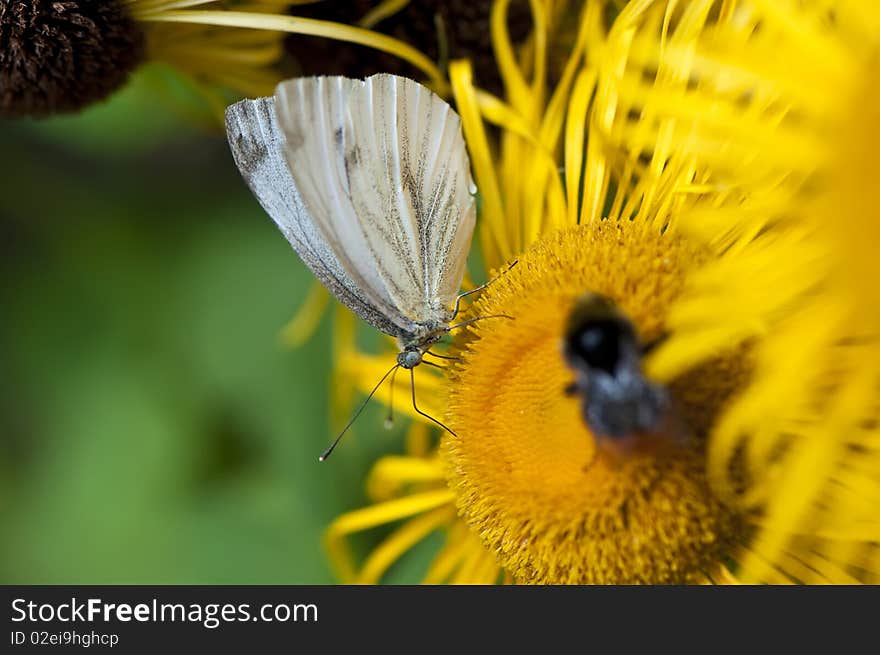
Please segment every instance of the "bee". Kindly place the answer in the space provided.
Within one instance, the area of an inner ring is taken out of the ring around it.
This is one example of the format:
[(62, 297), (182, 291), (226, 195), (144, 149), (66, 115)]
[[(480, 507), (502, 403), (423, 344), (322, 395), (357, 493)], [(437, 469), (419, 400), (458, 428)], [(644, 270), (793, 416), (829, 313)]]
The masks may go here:
[(667, 388), (647, 380), (642, 369), (642, 358), (645, 352), (656, 344), (641, 345), (633, 324), (610, 299), (596, 293), (588, 293), (578, 299), (568, 319), (563, 340), (563, 357), (575, 375), (575, 380), (566, 389), (566, 394), (579, 396), (584, 421), (596, 437), (618, 439), (637, 434), (658, 432), (664, 424), (670, 411), (670, 397)]

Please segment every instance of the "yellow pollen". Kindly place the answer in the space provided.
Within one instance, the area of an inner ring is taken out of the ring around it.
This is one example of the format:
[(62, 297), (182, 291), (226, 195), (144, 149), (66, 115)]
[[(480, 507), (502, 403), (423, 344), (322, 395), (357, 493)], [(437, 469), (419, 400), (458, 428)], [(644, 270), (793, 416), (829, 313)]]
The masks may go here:
[[(710, 492), (706, 478), (702, 434), (689, 436), (630, 437), (623, 440), (595, 440), (582, 420), (579, 400), (564, 393), (573, 376), (562, 358), (561, 345), (565, 323), (574, 301), (588, 290), (613, 298), (647, 342), (662, 334), (667, 307), (681, 290), (684, 272), (701, 258), (698, 252), (677, 236), (660, 233), (639, 223), (606, 221), (572, 228), (547, 236), (521, 257), (517, 265), (491, 285), (469, 311), (471, 316), (505, 313), (515, 320), (498, 318), (477, 322), (455, 341), (460, 360), (452, 371), (449, 421), (458, 436), (445, 435), (443, 449), (460, 513), (517, 581), (533, 583), (680, 583), (696, 580), (721, 563), (737, 533), (737, 521)], [(685, 422), (692, 415), (704, 423), (705, 401), (717, 412), (719, 390), (729, 390), (728, 380), (716, 380), (711, 367), (691, 380), (706, 389), (677, 398)]]

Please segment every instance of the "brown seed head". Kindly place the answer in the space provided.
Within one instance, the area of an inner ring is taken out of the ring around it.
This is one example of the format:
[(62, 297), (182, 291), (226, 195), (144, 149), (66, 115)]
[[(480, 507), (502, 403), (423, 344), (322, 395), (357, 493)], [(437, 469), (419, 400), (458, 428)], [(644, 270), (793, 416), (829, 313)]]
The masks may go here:
[(42, 116), (79, 110), (106, 97), (123, 84), (132, 70), (144, 59), (144, 36), (136, 22), (132, 20), (122, 2), (111, 0), (0, 0), (0, 116)]

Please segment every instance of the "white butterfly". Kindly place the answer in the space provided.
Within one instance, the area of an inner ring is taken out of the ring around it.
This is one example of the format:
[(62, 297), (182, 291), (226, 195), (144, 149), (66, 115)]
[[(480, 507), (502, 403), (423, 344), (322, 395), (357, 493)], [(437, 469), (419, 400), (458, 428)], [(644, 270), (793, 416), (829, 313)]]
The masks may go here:
[[(459, 293), (475, 221), (474, 187), (459, 118), (447, 103), (416, 81), (382, 73), (362, 80), (339, 77), (308, 77), (279, 83), (274, 97), (240, 101), (226, 109), (226, 128), (235, 162), (258, 200), (308, 267), (339, 300), (374, 327), (397, 338), (401, 349), (396, 364), (379, 383), (399, 367), (412, 370), (449, 330), (459, 307)], [(327, 458), (339, 438), (321, 458)]]

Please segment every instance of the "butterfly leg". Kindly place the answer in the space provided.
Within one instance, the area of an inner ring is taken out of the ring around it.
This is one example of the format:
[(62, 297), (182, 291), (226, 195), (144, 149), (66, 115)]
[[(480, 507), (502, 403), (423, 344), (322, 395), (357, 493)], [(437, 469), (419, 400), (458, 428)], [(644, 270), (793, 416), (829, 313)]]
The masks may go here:
[(469, 325), (482, 320), (493, 318), (504, 318), (512, 320), (515, 320), (515, 318), (509, 315), (503, 314), (497, 314), (493, 315), (479, 316), (462, 322), (454, 325), (449, 326), (449, 331), (456, 329)]
[(424, 353), (441, 359), (448, 360), (457, 361), (461, 361), (461, 357), (454, 357), (438, 354), (429, 350)]
[(485, 283), (469, 291), (458, 295), (456, 299), (452, 315), (450, 321), (455, 319), (460, 310), (460, 303), (461, 299), (473, 294), (477, 293), (485, 289), (496, 280), (511, 270), (519, 261), (515, 259), (505, 271), (489, 280)]
[(412, 404), (414, 411), (418, 414), (430, 420), (457, 438), (457, 434), (441, 422), (433, 417), (422, 411), (418, 407), (416, 401), (414, 374), (414, 369), (410, 369), (411, 382)]

